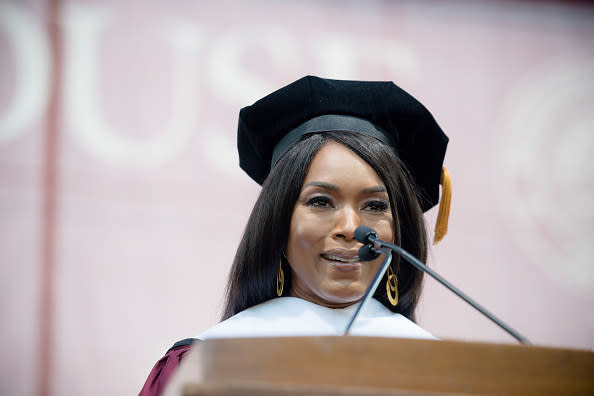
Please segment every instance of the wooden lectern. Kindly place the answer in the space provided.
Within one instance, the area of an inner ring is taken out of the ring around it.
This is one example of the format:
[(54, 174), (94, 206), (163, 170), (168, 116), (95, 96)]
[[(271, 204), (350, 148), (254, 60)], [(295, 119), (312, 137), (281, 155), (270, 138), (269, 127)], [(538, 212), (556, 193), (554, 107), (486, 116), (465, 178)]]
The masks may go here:
[(172, 382), (178, 383), (169, 387), (166, 394), (175, 394), (188, 396), (209, 395), (387, 395), (447, 395), (485, 395), (594, 395), (594, 352), (529, 346), (406, 339), (345, 336), (341, 337), (316, 337), (225, 339), (204, 341), (195, 346)]

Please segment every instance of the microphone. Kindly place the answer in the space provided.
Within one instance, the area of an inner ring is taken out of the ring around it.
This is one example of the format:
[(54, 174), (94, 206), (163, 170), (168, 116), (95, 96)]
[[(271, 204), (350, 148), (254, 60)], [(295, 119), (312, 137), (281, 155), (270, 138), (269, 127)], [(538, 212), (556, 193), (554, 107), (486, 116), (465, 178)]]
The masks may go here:
[(378, 237), (377, 233), (371, 228), (367, 226), (360, 226), (355, 229), (354, 236), (354, 238), (359, 242), (365, 244), (363, 245), (373, 243)]
[[(386, 256), (381, 266), (364, 295), (361, 301), (350, 320), (344, 332), (346, 336), (359, 314), (367, 304), (373, 295), (379, 284), (383, 275), (387, 270), (391, 262), (392, 256), (391, 252), (386, 247), (380, 247)], [(372, 242), (368, 244), (364, 245), (359, 249), (358, 254), (359, 259), (363, 261), (370, 261), (379, 256), (375, 246)], [(370, 234), (365, 237), (368, 239), (378, 235), (370, 228), (368, 229), (372, 231), (373, 235)]]
[(358, 250), (358, 257), (363, 261), (369, 261), (373, 260), (378, 257), (380, 253), (376, 251), (381, 247), (379, 246), (375, 246), (373, 242), (378, 236), (374, 230), (369, 227), (365, 226), (360, 226), (356, 228), (354, 234), (354, 238), (359, 242), (365, 244)]
[(358, 252), (358, 256), (361, 261), (371, 261), (378, 257), (381, 253), (377, 252), (373, 244), (366, 244), (361, 247)]
[(374, 230), (366, 226), (360, 226), (355, 229), (354, 236), (357, 241), (363, 243), (363, 245), (358, 252), (358, 256), (361, 261), (371, 261), (378, 257), (380, 254), (377, 250), (381, 249), (386, 256), (381, 266), (367, 290), (362, 298), (360, 303), (348, 323), (343, 335), (347, 335), (359, 314), (367, 304), (375, 292), (383, 275), (387, 270), (391, 262), (392, 256), (391, 252), (386, 248), (374, 243), (378, 236)]
[[(364, 244), (359, 251), (359, 258), (364, 261), (369, 261), (374, 259), (380, 254), (375, 250), (380, 249), (387, 254), (389, 253), (388, 248), (394, 251), (416, 268), (428, 274), (451, 291), (457, 295), (516, 339), (523, 344), (531, 344), (528, 340), (462, 292), (458, 289), (401, 247), (391, 243), (380, 240), (376, 232), (368, 226), (359, 226), (355, 231), (354, 236), (357, 241)], [(382, 267), (376, 276), (380, 278), (387, 269), (387, 265), (382, 265)], [(368, 296), (366, 292), (364, 299)], [(357, 309), (355, 316), (359, 313)], [(384, 262), (388, 261), (388, 256)], [(377, 285), (375, 285), (374, 292)], [(354, 317), (351, 321), (353, 323)], [(372, 285), (374, 285), (375, 279)]]

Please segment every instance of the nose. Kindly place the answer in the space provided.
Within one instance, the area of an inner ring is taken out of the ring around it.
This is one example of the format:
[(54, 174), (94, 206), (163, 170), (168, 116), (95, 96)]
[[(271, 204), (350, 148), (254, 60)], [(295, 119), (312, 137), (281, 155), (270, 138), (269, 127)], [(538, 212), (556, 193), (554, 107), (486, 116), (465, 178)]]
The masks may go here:
[(355, 230), (360, 224), (360, 219), (358, 211), (352, 207), (346, 206), (337, 211), (336, 216), (335, 228), (333, 234), (334, 238), (342, 238), (346, 240), (354, 240), (354, 234)]

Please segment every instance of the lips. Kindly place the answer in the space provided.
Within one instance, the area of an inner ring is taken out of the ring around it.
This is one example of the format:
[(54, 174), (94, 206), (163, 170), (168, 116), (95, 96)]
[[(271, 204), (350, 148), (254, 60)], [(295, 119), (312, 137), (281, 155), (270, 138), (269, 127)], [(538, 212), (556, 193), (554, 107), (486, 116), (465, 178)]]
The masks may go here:
[(353, 263), (357, 263), (361, 261), (358, 255), (358, 251), (344, 250), (340, 249), (336, 249), (321, 253), (320, 256), (325, 259), (332, 262), (349, 264)]
[(360, 260), (358, 256), (350, 259), (346, 259), (341, 257), (335, 256), (334, 255), (322, 254), (321, 256), (327, 260), (340, 262), (345, 263), (352, 263), (359, 262)]

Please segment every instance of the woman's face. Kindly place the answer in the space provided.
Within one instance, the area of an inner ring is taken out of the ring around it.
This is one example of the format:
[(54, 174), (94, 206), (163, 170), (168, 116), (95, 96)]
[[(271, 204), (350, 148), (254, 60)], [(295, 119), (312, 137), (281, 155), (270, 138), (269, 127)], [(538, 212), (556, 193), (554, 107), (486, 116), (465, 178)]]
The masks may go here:
[(372, 167), (345, 146), (331, 141), (323, 146), (315, 156), (311, 164), (292, 215), (286, 254), (292, 270), (292, 286), (290, 294), (323, 306), (337, 308), (347, 306), (361, 299), (381, 264), (383, 255), (371, 262), (362, 262), (358, 260), (357, 254), (361, 244), (354, 239), (354, 230), (362, 224), (374, 229), (382, 240), (393, 241), (393, 225), (392, 212), (386, 187)]

